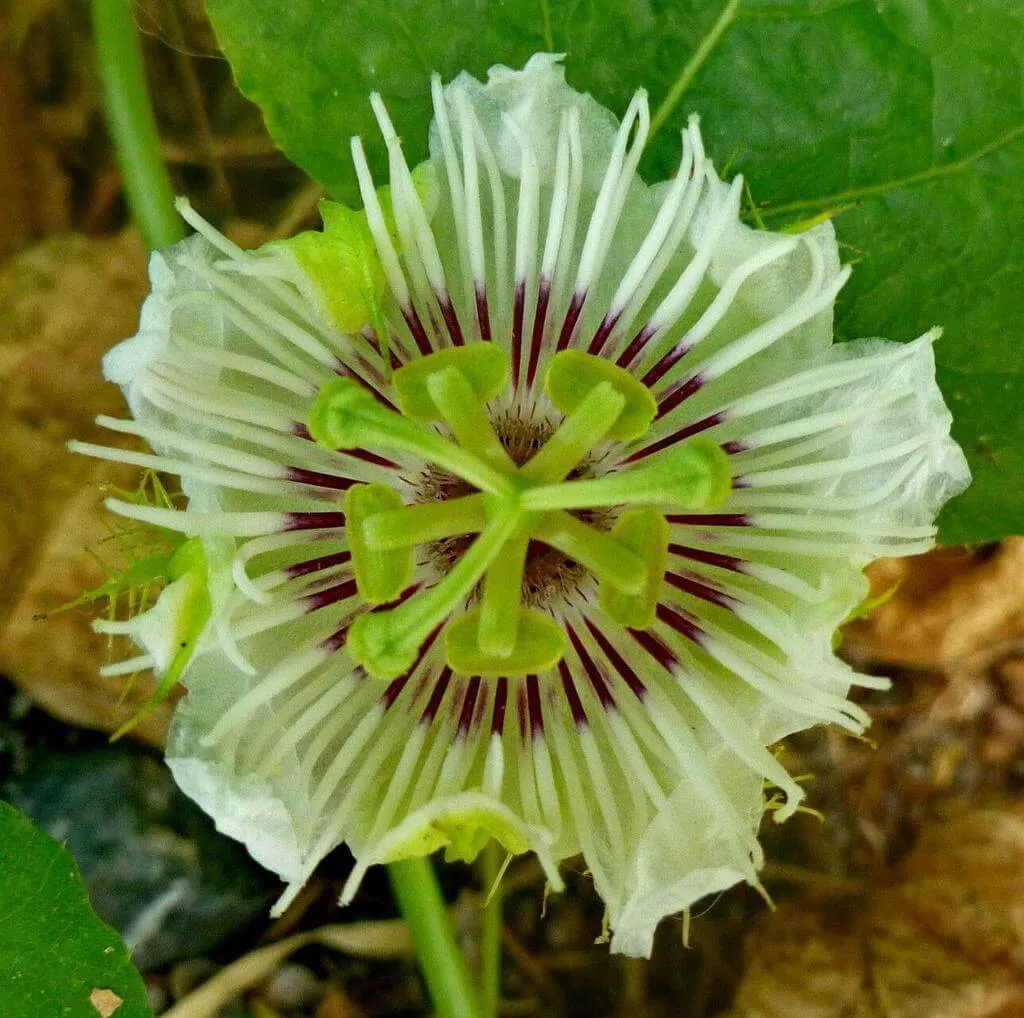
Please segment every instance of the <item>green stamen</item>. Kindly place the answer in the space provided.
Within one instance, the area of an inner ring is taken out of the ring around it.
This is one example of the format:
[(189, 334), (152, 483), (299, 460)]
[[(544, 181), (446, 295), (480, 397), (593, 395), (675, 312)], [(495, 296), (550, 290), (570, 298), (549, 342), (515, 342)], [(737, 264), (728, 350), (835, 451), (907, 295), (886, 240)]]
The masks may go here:
[(414, 419), (428, 421), (444, 419), (462, 447), (500, 469), (514, 471), (514, 465), (498, 438), (485, 408), (485, 403), (500, 393), (508, 380), (508, 356), (501, 348), (488, 343), (474, 343), (469, 346), (439, 351), (405, 365), (394, 374), (394, 381), (403, 413)]
[(549, 617), (536, 610), (519, 608), (518, 613), (516, 642), (512, 653), (505, 657), (497, 657), (482, 650), (479, 645), (480, 609), (469, 611), (449, 626), (445, 634), (446, 661), (456, 674), (489, 677), (511, 676), (540, 673), (555, 666), (565, 654), (565, 637), (560, 627)]
[(548, 484), (563, 480), (610, 431), (626, 405), (626, 399), (608, 382), (601, 382), (591, 390), (568, 415), (547, 442), (522, 468), (522, 475), (532, 481)]
[(351, 379), (339, 378), (329, 383), (319, 392), (309, 423), (310, 432), (319, 443), (331, 449), (369, 448), (404, 451), (414, 454), (447, 470), (483, 491), (498, 494), (512, 494), (516, 489), (511, 478), (483, 462), (477, 457), (444, 438), (428, 426), (409, 420), (379, 404), (363, 386)]
[(534, 538), (547, 544), (589, 569), (601, 579), (627, 594), (638, 594), (648, 581), (648, 573), (644, 560), (615, 538), (592, 527), (565, 512), (560, 511), (543, 515), (533, 531)]
[(500, 560), (491, 565), (486, 574), (481, 608), (478, 641), (480, 649), (484, 654), (499, 658), (509, 658), (516, 645), (521, 591), (529, 536), (516, 536), (507, 542)]
[(347, 533), (358, 592), (366, 603), (379, 604), (395, 600), (412, 581), (415, 565), (413, 548), (399, 546), (398, 550), (381, 551), (368, 544), (366, 532), (368, 524), (382, 514), (404, 511), (401, 499), (397, 492), (384, 484), (360, 484), (352, 487), (347, 493), (344, 504)]
[(506, 503), (444, 579), (431, 588), (390, 611), (362, 615), (350, 627), (347, 646), (354, 661), (379, 679), (393, 679), (405, 673), (413, 666), (420, 648), (432, 630), (457, 609), (498, 555), (519, 523), (520, 513)]
[(557, 354), (550, 363), (545, 378), (545, 389), (553, 404), (565, 415), (572, 414), (592, 390), (602, 384), (610, 384), (625, 400), (624, 408), (608, 432), (608, 437), (620, 441), (633, 441), (646, 433), (657, 411), (656, 401), (646, 386), (623, 368), (600, 357), (575, 350), (566, 350)]
[(476, 494), (445, 501), (416, 504), (378, 513), (365, 521), (363, 532), (367, 547), (375, 551), (389, 551), (393, 549), (410, 547), (464, 534), (477, 533), (483, 530), (487, 523), (485, 496)]
[(664, 505), (697, 510), (709, 509), (721, 504), (730, 490), (731, 474), (726, 454), (717, 445), (700, 439), (695, 439), (666, 451), (648, 464), (607, 477), (544, 485), (525, 490), (518, 496), (522, 509), (534, 511), (562, 509), (579, 509), (620, 505)]
[(602, 609), (618, 623), (636, 629), (646, 629), (653, 625), (667, 563), (670, 528), (664, 516), (652, 508), (644, 507), (625, 511), (612, 530), (613, 542), (632, 553), (645, 564), (646, 580), (639, 590), (627, 591), (608, 583), (603, 576), (599, 585), (599, 596)]

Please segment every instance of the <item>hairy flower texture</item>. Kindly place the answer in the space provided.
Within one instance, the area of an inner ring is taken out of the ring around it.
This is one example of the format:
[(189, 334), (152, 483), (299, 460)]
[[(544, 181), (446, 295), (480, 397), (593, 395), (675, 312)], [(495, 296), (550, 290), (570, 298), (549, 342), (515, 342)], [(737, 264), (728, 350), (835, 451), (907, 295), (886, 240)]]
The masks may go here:
[(84, 451), (180, 475), (188, 503), (184, 511), (111, 501), (114, 512), (185, 534), (179, 570), (150, 613), (113, 627), (134, 637), (145, 653), (120, 667), (181, 671), (189, 693), (176, 712), (167, 758), (180, 785), (257, 858), (290, 882), (281, 909), (333, 847), (345, 842), (357, 860), (342, 901), (350, 900), (368, 866), (446, 848), (450, 858), (472, 859), (491, 836), (512, 853), (535, 851), (556, 888), (559, 861), (581, 852), (607, 907), (615, 951), (647, 955), (658, 920), (740, 880), (755, 884), (762, 854), (755, 836), (766, 805), (782, 820), (796, 809), (803, 792), (768, 748), (786, 734), (821, 723), (860, 733), (868, 716), (846, 697), (851, 685), (879, 687), (832, 656), (833, 632), (867, 593), (861, 568), (875, 556), (919, 553), (933, 544), (935, 512), (970, 479), (934, 378), (932, 340), (832, 343), (832, 305), (847, 276), (828, 222), (796, 236), (754, 231), (739, 222), (741, 179), (722, 183), (705, 153), (695, 117), (682, 134), (682, 156), (674, 179), (648, 188), (635, 172), (650, 127), (646, 94), (637, 92), (622, 121), (566, 85), (558, 56), (537, 55), (519, 72), (496, 66), (485, 85), (465, 75), (446, 86), (434, 79), (430, 160), (411, 172), (380, 97), (370, 97), (390, 155), (390, 183), (376, 191), (358, 138), (351, 144), (365, 211), (324, 204), (324, 230), (244, 253), (183, 205), (198, 234), (152, 259), (152, 286), (138, 334), (107, 355), (106, 375), (123, 387), (135, 419), (102, 423), (149, 442), (153, 455), (79, 446)]

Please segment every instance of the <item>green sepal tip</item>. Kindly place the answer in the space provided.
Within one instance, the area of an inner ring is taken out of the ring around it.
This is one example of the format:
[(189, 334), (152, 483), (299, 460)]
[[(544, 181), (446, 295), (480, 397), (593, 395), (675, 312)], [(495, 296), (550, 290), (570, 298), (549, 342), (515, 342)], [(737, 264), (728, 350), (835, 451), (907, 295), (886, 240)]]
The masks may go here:
[(555, 355), (548, 367), (545, 379), (545, 389), (548, 396), (560, 412), (568, 416), (580, 405), (591, 391), (601, 383), (609, 383), (617, 393), (624, 398), (625, 404), (616, 419), (605, 434), (605, 438), (622, 441), (632, 441), (642, 436), (649, 428), (657, 411), (657, 404), (650, 390), (629, 372), (606, 359), (577, 350), (564, 350)]
[(397, 392), (399, 405), (403, 413), (410, 418), (423, 421), (443, 420), (444, 414), (431, 392), (430, 379), (452, 367), (462, 374), (470, 385), (476, 398), (482, 403), (489, 402), (505, 388), (509, 375), (509, 355), (496, 344), (482, 342), (438, 351), (414, 360), (400, 368), (394, 373), (392, 381)]
[(448, 626), (445, 635), (445, 652), (447, 664), (456, 674), (486, 677), (515, 676), (542, 672), (555, 666), (563, 658), (566, 647), (564, 633), (550, 617), (538, 611), (520, 607), (514, 647), (506, 657), (487, 653), (479, 645), (480, 609), (473, 609)]
[(415, 566), (415, 555), (413, 546), (384, 550), (369, 547), (365, 524), (377, 514), (403, 509), (402, 499), (392, 488), (383, 484), (358, 484), (347, 491), (344, 503), (346, 530), (358, 592), (363, 600), (370, 604), (381, 604), (395, 600), (412, 582)]
[(627, 593), (603, 579), (599, 582), (599, 599), (602, 610), (621, 625), (640, 630), (648, 629), (653, 623), (667, 564), (670, 527), (664, 516), (652, 507), (641, 507), (625, 511), (611, 531), (611, 537), (641, 560), (646, 567), (646, 578), (643, 588), (635, 594)]

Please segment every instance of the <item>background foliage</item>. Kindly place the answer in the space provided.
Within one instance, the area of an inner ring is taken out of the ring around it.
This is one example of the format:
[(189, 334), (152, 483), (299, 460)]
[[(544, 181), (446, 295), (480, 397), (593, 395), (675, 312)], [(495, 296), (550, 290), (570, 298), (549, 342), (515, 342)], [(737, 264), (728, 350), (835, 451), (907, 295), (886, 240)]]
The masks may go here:
[(453, 0), (443, 9), (415, 0), (354, 0), (340, 19), (334, 6), (315, 0), (208, 0), (209, 12), (244, 92), (262, 106), (271, 132), (293, 159), (344, 201), (356, 198), (347, 139), (360, 133), (383, 165), (367, 94), (377, 88), (385, 98), (412, 162), (426, 154), (430, 71), (450, 77), (463, 68), (481, 78), (492, 63), (520, 65), (536, 50), (565, 51), (569, 82), (619, 111), (637, 86), (649, 89), (658, 127), (643, 169), (651, 180), (672, 172), (678, 159), (678, 128), (697, 110), (717, 166), (748, 177), (751, 220), (777, 229), (825, 213), (833, 214), (846, 259), (859, 264), (838, 306), (838, 338), (878, 335), (907, 341), (937, 323), (947, 330), (937, 350), (942, 386), (976, 479), (969, 492), (948, 506), (940, 521), (944, 542), (979, 542), (1024, 530), (1024, 485), (1018, 483), (1024, 445), (1024, 338), (1018, 303), (1024, 284), (1024, 205), (1019, 190), (1024, 168), (1024, 7), (1003, 0), (731, 0), (590, 0), (558, 5), (547, 0)]

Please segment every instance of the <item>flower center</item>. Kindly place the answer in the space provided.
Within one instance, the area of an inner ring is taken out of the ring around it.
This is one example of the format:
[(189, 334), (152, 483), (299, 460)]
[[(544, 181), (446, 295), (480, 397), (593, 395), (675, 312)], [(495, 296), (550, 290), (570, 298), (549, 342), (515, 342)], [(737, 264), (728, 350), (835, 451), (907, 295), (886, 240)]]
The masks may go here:
[[(408, 452), (424, 459), (437, 476), (448, 478), (440, 499), (405, 505), (397, 492), (383, 483), (351, 487), (345, 498), (346, 527), (359, 594), (368, 605), (396, 602), (413, 582), (416, 547), (473, 535), (439, 582), (387, 610), (367, 612), (351, 624), (347, 646), (354, 660), (380, 679), (393, 679), (412, 668), (426, 638), (462, 609), (482, 579), (480, 603), (459, 615), (445, 629), (445, 657), (455, 673), (488, 676), (534, 673), (553, 667), (565, 653), (564, 634), (552, 616), (522, 602), (531, 544), (540, 543), (596, 575), (601, 608), (620, 624), (640, 629), (651, 627), (666, 566), (669, 526), (658, 506), (703, 510), (722, 502), (731, 482), (726, 456), (716, 445), (697, 438), (628, 469), (602, 477), (578, 476), (593, 447), (605, 441), (631, 442), (645, 434), (655, 416), (656, 404), (646, 386), (615, 364), (575, 350), (562, 351), (549, 362), (544, 389), (563, 420), (528, 457), (513, 456), (492, 423), (485, 405), (508, 384), (508, 356), (498, 345), (479, 343), (432, 353), (399, 369), (392, 378), (402, 413), (383, 407), (359, 382), (334, 379), (320, 392), (308, 426), (314, 437), (328, 448)], [(598, 528), (587, 515), (614, 508), (623, 510), (611, 530)], [(456, 441), (441, 436), (431, 422), (444, 422)]]

